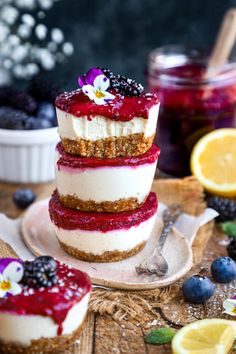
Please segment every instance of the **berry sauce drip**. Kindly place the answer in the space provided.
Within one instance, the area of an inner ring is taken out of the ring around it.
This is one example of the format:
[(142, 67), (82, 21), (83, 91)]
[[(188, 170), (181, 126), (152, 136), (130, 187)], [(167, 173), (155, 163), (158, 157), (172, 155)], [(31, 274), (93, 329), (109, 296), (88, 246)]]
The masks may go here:
[(137, 157), (124, 157), (108, 159), (94, 158), (81, 157), (76, 155), (72, 155), (65, 152), (62, 143), (58, 143), (56, 149), (60, 155), (60, 157), (57, 163), (59, 171), (62, 167), (77, 169), (95, 168), (109, 166), (109, 167), (126, 166), (136, 167), (145, 164), (151, 164), (156, 162), (160, 153), (160, 149), (153, 144), (151, 148), (144, 154)]
[(111, 93), (115, 95), (115, 99), (111, 101), (104, 105), (98, 105), (92, 101), (80, 90), (70, 92), (66, 92), (57, 97), (55, 104), (57, 108), (61, 109), (61, 110), (74, 115), (78, 117), (84, 116), (88, 116), (90, 118), (95, 115), (100, 115), (112, 120), (119, 121), (129, 121), (136, 117), (141, 117), (145, 119), (148, 119), (149, 110), (155, 105), (159, 103), (159, 99), (157, 95), (148, 93), (141, 95), (137, 97), (130, 97), (119, 94), (114, 90), (111, 90)]
[(49, 203), (49, 209), (50, 217), (53, 223), (58, 227), (64, 229), (71, 230), (80, 229), (85, 230), (107, 232), (112, 230), (123, 229), (128, 229), (133, 226), (137, 226), (141, 223), (149, 219), (156, 213), (158, 205), (156, 194), (152, 192), (150, 193), (145, 202), (141, 207), (133, 211), (117, 213), (99, 213), (83, 212), (65, 207), (60, 203), (58, 196), (57, 191), (54, 191)]
[(5, 312), (18, 315), (38, 315), (51, 317), (58, 326), (58, 335), (62, 334), (62, 325), (67, 315), (68, 311), (84, 297), (91, 289), (91, 282), (87, 274), (75, 269), (70, 268), (64, 264), (57, 263), (57, 272), (58, 282), (55, 286), (48, 288), (40, 287), (42, 288), (34, 288), (24, 285), (22, 289), (22, 293), (18, 295), (0, 299), (0, 312)]

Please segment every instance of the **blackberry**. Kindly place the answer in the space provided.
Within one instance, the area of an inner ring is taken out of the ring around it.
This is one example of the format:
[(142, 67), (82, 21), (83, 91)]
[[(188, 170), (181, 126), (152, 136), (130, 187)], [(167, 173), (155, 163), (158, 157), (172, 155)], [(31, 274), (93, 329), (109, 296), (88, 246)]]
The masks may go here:
[(49, 102), (54, 103), (54, 102), (56, 98), (62, 91), (58, 86), (53, 83), (43, 79), (38, 78), (34, 78), (31, 82), (29, 86), (28, 91), (37, 101), (45, 101)]
[(227, 245), (227, 250), (228, 256), (234, 260), (235, 262), (236, 260), (236, 239), (234, 238), (232, 238), (228, 246)]
[(26, 261), (24, 265), (24, 272), (23, 281), (22, 279), (23, 284), (33, 287), (51, 287), (56, 284), (57, 284), (58, 279), (56, 273), (57, 264), (53, 258), (49, 256), (40, 256), (42, 257), (38, 257), (33, 261)]
[(101, 70), (105, 76), (109, 78), (109, 79), (113, 77), (114, 75), (112, 71), (110, 69), (106, 68), (101, 68)]
[(215, 209), (220, 215), (216, 218), (217, 223), (218, 222), (222, 222), (236, 219), (236, 205), (235, 201), (229, 199), (216, 196), (212, 197), (210, 197), (207, 201), (208, 207)]
[(108, 77), (110, 80), (110, 84), (111, 88), (115, 89), (116, 91), (122, 95), (131, 97), (136, 96), (136, 97), (140, 96), (143, 92), (144, 90), (143, 86), (135, 81), (135, 80), (124, 77), (126, 76), (120, 75), (115, 75), (109, 70), (111, 69), (104, 68), (102, 69), (101, 69), (104, 75)]
[(16, 109), (21, 110), (26, 113), (31, 114), (35, 112), (37, 107), (37, 103), (33, 97), (26, 92), (22, 91), (10, 86), (0, 87), (0, 105), (9, 106)]

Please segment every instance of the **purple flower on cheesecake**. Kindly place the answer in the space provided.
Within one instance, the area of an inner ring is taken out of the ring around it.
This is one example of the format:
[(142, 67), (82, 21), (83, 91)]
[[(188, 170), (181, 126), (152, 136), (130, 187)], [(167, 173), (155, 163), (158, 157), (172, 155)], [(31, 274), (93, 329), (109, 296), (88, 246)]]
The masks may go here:
[(22, 262), (19, 260), (12, 258), (1, 258), (0, 261), (0, 298), (5, 298), (9, 296), (14, 295), (20, 294), (22, 290), (20, 285), (18, 284), (21, 280), (23, 276), (24, 272), (24, 268)]
[(227, 299), (223, 302), (224, 312), (224, 313), (228, 314), (232, 316), (236, 316), (236, 296), (233, 297), (229, 299)]
[(79, 77), (78, 82), (79, 84), (82, 88), (83, 93), (88, 96), (90, 100), (94, 101), (97, 105), (103, 105), (116, 98), (115, 97), (115, 96), (111, 94), (111, 93), (107, 91), (110, 85), (110, 81), (108, 77), (106, 77), (100, 69), (96, 68), (91, 68), (86, 74)]

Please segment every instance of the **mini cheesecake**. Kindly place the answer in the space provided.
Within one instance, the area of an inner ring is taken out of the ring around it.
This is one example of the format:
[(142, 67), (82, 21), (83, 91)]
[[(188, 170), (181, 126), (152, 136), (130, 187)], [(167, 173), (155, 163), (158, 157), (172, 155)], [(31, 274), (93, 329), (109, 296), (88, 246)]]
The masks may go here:
[(88, 261), (103, 262), (109, 262), (118, 261), (132, 256), (142, 250), (149, 237), (155, 222), (157, 209), (158, 205), (155, 193), (151, 192), (143, 205), (139, 208), (133, 211), (118, 213), (97, 213), (83, 212), (62, 206), (57, 193), (55, 190), (49, 202), (49, 211), (51, 220), (53, 224), (56, 235), (62, 247), (66, 252), (79, 259)]
[[(7, 294), (6, 298), (0, 298), (0, 353), (22, 353), (26, 354), (45, 353), (55, 353), (62, 352), (79, 338), (86, 316), (91, 286), (91, 282), (87, 274), (57, 262), (53, 284), (51, 280), (47, 279), (49, 273), (51, 277), (53, 272), (42, 274), (42, 269), (40, 269), (40, 275), (36, 269), (43, 267), (38, 264), (39, 268), (35, 268), (36, 262), (43, 258), (53, 258), (47, 256), (39, 257), (34, 261), (25, 263), (24, 275), (22, 281), (17, 285), (21, 287), (21, 292), (16, 295)], [(44, 285), (36, 283), (39, 281), (49, 282)]]
[(61, 202), (64, 206), (84, 211), (105, 212), (119, 212), (132, 210), (141, 206), (145, 201), (150, 191), (160, 150), (154, 145), (144, 154), (137, 157), (124, 158), (124, 157), (110, 159), (90, 158), (82, 157), (66, 153), (61, 143), (56, 146), (56, 160), (55, 169), (58, 195)]
[(64, 93), (57, 97), (56, 102), (56, 107), (59, 129), (59, 133), (65, 150), (69, 153), (88, 157), (111, 158), (125, 156), (137, 156), (145, 153), (151, 146), (155, 136), (159, 107), (159, 100), (156, 94), (143, 93), (139, 96), (135, 97), (124, 96), (119, 93), (111, 91), (116, 98), (103, 105), (98, 105), (87, 96), (80, 90), (75, 91)]

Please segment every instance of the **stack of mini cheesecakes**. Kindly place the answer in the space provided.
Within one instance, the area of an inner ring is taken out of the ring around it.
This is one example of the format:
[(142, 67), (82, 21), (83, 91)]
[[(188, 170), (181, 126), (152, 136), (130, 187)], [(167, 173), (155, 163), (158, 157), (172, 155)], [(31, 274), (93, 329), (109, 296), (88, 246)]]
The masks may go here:
[(153, 226), (158, 205), (156, 195), (150, 191), (160, 150), (153, 143), (155, 134), (159, 108), (159, 100), (156, 94), (143, 93), (143, 87), (132, 80), (119, 75), (114, 75), (107, 69), (93, 68), (78, 79), (81, 89), (58, 96), (56, 100), (56, 106), (61, 142), (57, 145), (55, 165), (57, 190), (53, 193), (49, 205), (50, 216), (58, 239), (64, 250), (75, 257), (86, 261), (105, 262), (119, 261), (135, 254), (143, 248), (150, 235)]

